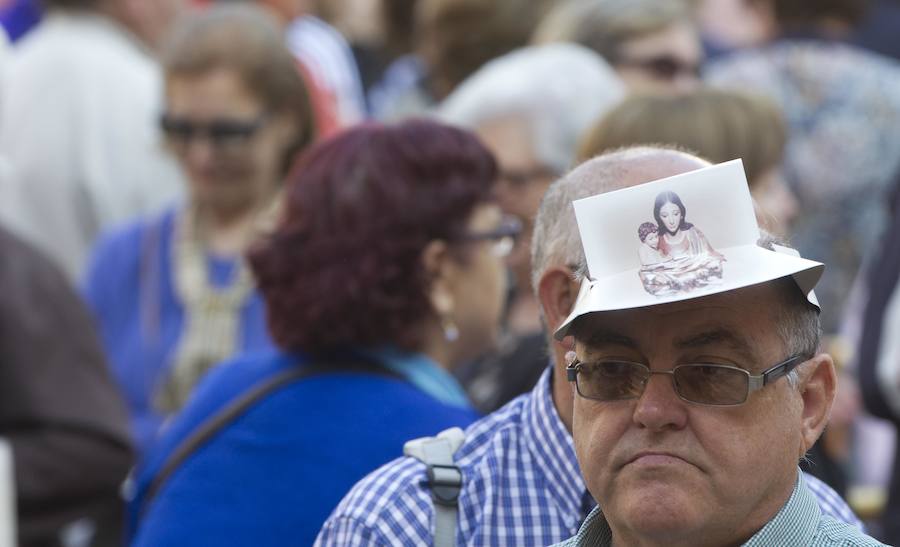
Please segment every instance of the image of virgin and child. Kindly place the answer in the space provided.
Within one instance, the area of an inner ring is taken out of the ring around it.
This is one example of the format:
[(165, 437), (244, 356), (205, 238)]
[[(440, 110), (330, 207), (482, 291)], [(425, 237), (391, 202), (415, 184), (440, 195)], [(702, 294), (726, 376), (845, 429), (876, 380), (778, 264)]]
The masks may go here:
[(654, 222), (644, 222), (637, 228), (640, 245), (638, 250), (642, 266), (639, 275), (646, 291), (657, 296), (664, 296), (686, 292), (718, 283), (722, 280), (724, 256), (712, 247), (700, 229), (686, 220), (686, 208), (680, 197), (673, 191), (665, 191), (656, 196), (653, 209)]

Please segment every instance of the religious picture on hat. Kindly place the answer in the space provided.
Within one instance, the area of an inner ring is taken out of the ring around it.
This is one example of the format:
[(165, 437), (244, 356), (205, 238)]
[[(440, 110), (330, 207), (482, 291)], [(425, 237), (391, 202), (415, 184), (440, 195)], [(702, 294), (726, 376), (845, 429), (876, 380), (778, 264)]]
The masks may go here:
[(767, 247), (758, 246), (761, 236), (741, 160), (735, 160), (635, 186), (577, 200), (573, 204), (585, 257), (585, 275), (573, 310), (555, 335), (563, 338), (573, 320), (583, 314), (652, 306), (710, 295), (790, 276), (813, 305), (817, 305), (812, 290), (825, 268), (822, 264), (801, 258), (795, 251), (769, 243)]
[(712, 248), (701, 230), (686, 220), (687, 213), (685, 205), (677, 193), (668, 190), (659, 193), (654, 200), (653, 211), (654, 222), (642, 222), (638, 228), (638, 236), (640, 241), (639, 254), (642, 266), (638, 274), (645, 290), (655, 296), (666, 296), (690, 291), (721, 282), (725, 257)]

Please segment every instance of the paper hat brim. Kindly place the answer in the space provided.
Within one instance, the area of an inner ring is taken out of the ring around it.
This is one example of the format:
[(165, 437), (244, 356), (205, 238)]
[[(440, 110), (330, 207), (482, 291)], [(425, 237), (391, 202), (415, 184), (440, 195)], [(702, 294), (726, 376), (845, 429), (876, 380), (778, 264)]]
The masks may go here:
[(584, 279), (573, 310), (554, 335), (558, 341), (567, 336), (573, 323), (582, 316), (593, 313), (639, 308), (689, 300), (773, 281), (791, 275), (798, 288), (817, 309), (818, 305), (813, 289), (823, 274), (824, 264), (802, 258), (792, 249), (776, 246), (774, 251), (755, 245), (744, 245), (717, 250), (726, 258), (722, 266), (728, 273), (725, 281), (686, 292), (657, 296), (648, 293), (642, 285), (638, 269), (631, 269), (599, 279)]

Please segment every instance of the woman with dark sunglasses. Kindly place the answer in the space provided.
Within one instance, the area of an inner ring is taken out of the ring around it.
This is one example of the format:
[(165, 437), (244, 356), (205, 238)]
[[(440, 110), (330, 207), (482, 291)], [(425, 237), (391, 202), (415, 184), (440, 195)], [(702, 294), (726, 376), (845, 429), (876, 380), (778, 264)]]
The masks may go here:
[(286, 169), (296, 153), (311, 141), (312, 116), (305, 88), (292, 55), (283, 47), (274, 22), (263, 12), (250, 6), (216, 7), (187, 19), (162, 51), (165, 74), (165, 111), (160, 120), (166, 143), (187, 177), (187, 200), (156, 217), (138, 221), (108, 235), (97, 247), (86, 281), (85, 295), (96, 317), (113, 373), (124, 393), (131, 412), (132, 429), (140, 451), (145, 451), (164, 419), (183, 405), (200, 377), (212, 366), (238, 352), (269, 349), (272, 345), (264, 325), (263, 307), (243, 255), (259, 226), (272, 214)]

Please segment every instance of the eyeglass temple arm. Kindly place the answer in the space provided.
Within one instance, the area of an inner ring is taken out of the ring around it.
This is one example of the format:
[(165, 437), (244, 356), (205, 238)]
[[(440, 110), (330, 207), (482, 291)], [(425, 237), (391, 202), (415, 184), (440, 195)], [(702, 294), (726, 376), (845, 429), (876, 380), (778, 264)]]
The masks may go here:
[(578, 360), (576, 360), (566, 367), (567, 379), (570, 382), (576, 382), (578, 372), (580, 368), (581, 364)]
[(801, 355), (796, 355), (764, 372), (763, 374), (756, 376), (750, 376), (750, 382), (751, 390), (758, 389), (788, 374), (800, 364), (807, 360)]

